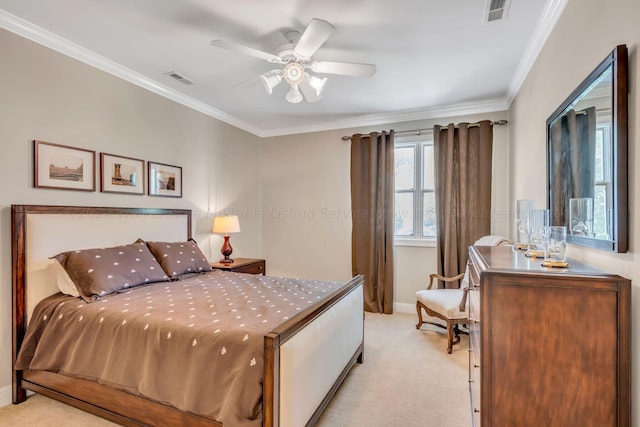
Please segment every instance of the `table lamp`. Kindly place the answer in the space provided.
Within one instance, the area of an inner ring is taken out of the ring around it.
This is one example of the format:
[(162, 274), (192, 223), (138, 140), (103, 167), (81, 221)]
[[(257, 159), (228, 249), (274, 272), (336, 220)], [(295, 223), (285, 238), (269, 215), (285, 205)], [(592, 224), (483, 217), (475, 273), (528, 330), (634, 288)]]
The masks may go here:
[(227, 264), (233, 263), (233, 259), (229, 258), (232, 253), (232, 247), (229, 241), (229, 233), (233, 233), (240, 232), (239, 221), (237, 215), (226, 215), (222, 216), (218, 216), (214, 217), (213, 228), (212, 233), (224, 234), (224, 241), (221, 248), (221, 252), (224, 258), (220, 260), (220, 263)]

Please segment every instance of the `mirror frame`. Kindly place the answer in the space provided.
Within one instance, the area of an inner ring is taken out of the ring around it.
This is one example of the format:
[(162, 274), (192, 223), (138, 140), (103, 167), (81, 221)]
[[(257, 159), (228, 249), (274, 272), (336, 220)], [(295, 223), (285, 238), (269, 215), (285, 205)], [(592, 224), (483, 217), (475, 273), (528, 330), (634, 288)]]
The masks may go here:
[(613, 214), (612, 239), (608, 240), (577, 236), (567, 233), (567, 242), (583, 246), (622, 253), (627, 252), (628, 248), (628, 64), (627, 49), (626, 45), (618, 45), (578, 86), (549, 117), (546, 122), (547, 138), (547, 208), (552, 211), (551, 163), (551, 123), (561, 116), (569, 106), (610, 66), (612, 67), (612, 144)]

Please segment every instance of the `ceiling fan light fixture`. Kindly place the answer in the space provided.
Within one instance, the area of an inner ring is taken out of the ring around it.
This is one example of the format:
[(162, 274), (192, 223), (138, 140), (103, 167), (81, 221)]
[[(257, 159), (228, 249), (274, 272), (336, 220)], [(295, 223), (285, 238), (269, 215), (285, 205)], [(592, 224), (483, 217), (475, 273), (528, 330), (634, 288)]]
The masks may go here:
[(259, 76), (268, 94), (272, 94), (273, 90), (282, 80), (282, 75), (279, 73), (273, 72), (269, 72)]
[(316, 95), (319, 96), (321, 95), (327, 81), (327, 77), (321, 78), (314, 76), (310, 75), (309, 78), (309, 85), (316, 91)]
[[(335, 28), (329, 22), (313, 17), (302, 34), (295, 30), (290, 30), (284, 35), (289, 43), (281, 46), (276, 54), (266, 52), (246, 46), (218, 39), (211, 42), (212, 46), (264, 60), (282, 68), (271, 70), (259, 76), (267, 92), (271, 95), (275, 87), (284, 80), (291, 86), (286, 95), (286, 100), (290, 103), (299, 103), (305, 100), (309, 103), (318, 102), (327, 82), (327, 77), (319, 77), (310, 73), (329, 74), (359, 77), (370, 77), (376, 73), (376, 66), (372, 64), (328, 61), (314, 61), (312, 57), (331, 35)], [(508, 1), (512, 0), (491, 0), (493, 2)]]
[(302, 82), (305, 76), (304, 67), (300, 63), (296, 62), (290, 62), (285, 66), (284, 71), (284, 77), (287, 82), (292, 85), (296, 85)]
[(294, 104), (299, 103), (303, 100), (303, 96), (301, 93), (297, 84), (292, 84), (290, 89), (285, 98), (289, 103), (293, 103)]

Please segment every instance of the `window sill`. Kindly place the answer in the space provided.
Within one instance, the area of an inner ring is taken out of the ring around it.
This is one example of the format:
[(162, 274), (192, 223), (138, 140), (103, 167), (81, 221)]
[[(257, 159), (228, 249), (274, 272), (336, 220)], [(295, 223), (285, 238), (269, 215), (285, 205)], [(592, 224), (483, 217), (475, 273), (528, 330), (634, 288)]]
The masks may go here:
[(418, 239), (398, 238), (394, 238), (394, 246), (411, 247), (429, 247), (436, 248), (436, 239)]

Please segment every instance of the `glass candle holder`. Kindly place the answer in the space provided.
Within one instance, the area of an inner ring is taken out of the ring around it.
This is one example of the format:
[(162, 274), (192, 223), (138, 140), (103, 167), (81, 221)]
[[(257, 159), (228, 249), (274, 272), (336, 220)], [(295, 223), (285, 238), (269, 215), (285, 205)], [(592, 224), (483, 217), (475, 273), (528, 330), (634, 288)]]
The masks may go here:
[(556, 263), (561, 263), (566, 261), (566, 246), (567, 226), (550, 226), (546, 227), (545, 246), (545, 261), (548, 261)]
[(593, 237), (594, 235), (594, 219), (593, 198), (569, 198), (570, 226), (570, 234), (578, 236)]
[(534, 201), (526, 199), (516, 200), (516, 243), (519, 245), (529, 245), (530, 221), (530, 214), (534, 207)]
[(545, 244), (546, 230), (549, 225), (549, 209), (534, 209), (530, 211), (530, 224), (529, 241), (531, 248), (537, 251), (545, 251)]

